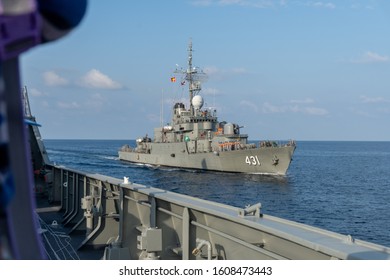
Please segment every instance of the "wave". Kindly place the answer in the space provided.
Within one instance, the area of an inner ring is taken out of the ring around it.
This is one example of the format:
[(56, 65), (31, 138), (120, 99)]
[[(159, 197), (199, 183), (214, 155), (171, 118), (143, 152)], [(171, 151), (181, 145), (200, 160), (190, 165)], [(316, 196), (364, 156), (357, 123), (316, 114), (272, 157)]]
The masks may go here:
[(97, 157), (104, 159), (119, 161), (119, 157), (117, 156), (112, 156), (100, 155)]

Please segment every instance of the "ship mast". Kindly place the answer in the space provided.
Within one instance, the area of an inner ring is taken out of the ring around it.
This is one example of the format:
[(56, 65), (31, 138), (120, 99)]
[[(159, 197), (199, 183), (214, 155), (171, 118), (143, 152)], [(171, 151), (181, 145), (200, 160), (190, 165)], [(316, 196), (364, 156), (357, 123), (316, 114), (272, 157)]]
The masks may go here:
[(192, 40), (190, 40), (188, 50), (188, 67), (187, 72), (186, 79), (189, 83), (189, 93), (190, 109), (190, 113), (192, 117), (194, 115), (194, 111), (192, 103), (192, 100), (194, 95), (193, 76), (192, 57)]
[(25, 85), (22, 89), (22, 98), (23, 106), (24, 116), (27, 118), (31, 119), (32, 117), (29, 101), (28, 97), (27, 88)]
[(193, 97), (198, 94), (201, 90), (201, 82), (205, 80), (206, 80), (207, 76), (202, 70), (196, 67), (193, 67), (192, 62), (192, 51), (193, 53), (192, 44), (192, 40), (190, 39), (188, 50), (188, 66), (187, 70), (176, 70), (175, 73), (180, 73), (185, 75), (184, 79), (188, 82), (189, 97), (190, 107), (190, 115), (194, 117), (194, 108), (192, 102)]

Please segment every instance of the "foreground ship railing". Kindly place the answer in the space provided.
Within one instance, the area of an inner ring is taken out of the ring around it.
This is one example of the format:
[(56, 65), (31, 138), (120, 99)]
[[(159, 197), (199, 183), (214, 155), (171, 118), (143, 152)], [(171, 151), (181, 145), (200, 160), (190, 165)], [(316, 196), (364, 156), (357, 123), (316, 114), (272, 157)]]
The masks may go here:
[[(42, 207), (37, 210), (42, 220), (51, 223), (60, 217), (63, 231), (72, 238), (73, 247), (77, 249), (81, 259), (203, 259), (390, 259), (390, 248), (354, 239), (351, 237), (290, 221), (262, 214), (260, 204), (255, 205), (242, 209), (171, 192), (128, 182), (127, 178), (122, 180), (97, 174), (90, 174), (61, 167), (49, 165), (49, 169), (52, 177), (46, 191), (52, 205), (48, 207)], [(46, 196), (41, 196), (39, 205), (46, 202)]]

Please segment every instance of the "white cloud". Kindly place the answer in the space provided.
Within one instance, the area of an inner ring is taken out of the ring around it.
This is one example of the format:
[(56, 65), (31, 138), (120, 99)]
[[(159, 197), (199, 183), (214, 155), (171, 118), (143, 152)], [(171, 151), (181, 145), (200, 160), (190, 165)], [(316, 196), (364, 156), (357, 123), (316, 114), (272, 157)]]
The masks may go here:
[(213, 75), (221, 73), (223, 71), (219, 70), (216, 66), (208, 66), (204, 68), (204, 72), (208, 75)]
[(248, 108), (254, 111), (254, 112), (258, 112), (258, 108), (257, 105), (252, 102), (246, 100), (242, 100), (241, 102), (240, 100), (240, 106)]
[(276, 106), (271, 104), (267, 102), (264, 102), (262, 106), (262, 112), (265, 113), (283, 113), (287, 111), (288, 111), (288, 107), (284, 105), (280, 106)]
[(263, 8), (270, 7), (274, 6), (275, 2), (274, 4), (275, 1), (265, 0), (219, 0), (218, 3), (220, 5), (226, 6), (227, 5), (234, 5), (247, 6), (259, 8)]
[(43, 92), (35, 88), (32, 88), (28, 90), (28, 95), (35, 97), (39, 97), (46, 96), (48, 95)]
[(68, 80), (60, 76), (56, 73), (53, 71), (47, 71), (43, 73), (43, 79), (45, 84), (49, 86), (63, 86), (69, 84)]
[(372, 52), (368, 52), (365, 55), (365, 59), (366, 57), (367, 61), (372, 62), (385, 62), (389, 61), (389, 57), (387, 56), (383, 56)]
[(360, 95), (360, 99), (362, 103), (385, 103), (390, 102), (382, 97), (370, 97), (362, 95), (361, 97)]
[(310, 104), (315, 102), (311, 99), (307, 99), (301, 101), (295, 100), (292, 105), (274, 105), (268, 102), (264, 102), (260, 107), (251, 101), (245, 100), (240, 101), (240, 106), (250, 109), (255, 112), (260, 112), (264, 114), (271, 114), (294, 113), (300, 113), (304, 114), (311, 115), (323, 116), (329, 113), (326, 109), (318, 107), (310, 106), (302, 106), (302, 104)]
[(390, 60), (389, 56), (383, 55), (378, 54), (370, 51), (366, 51), (361, 57), (357, 59), (351, 60), (352, 63), (385, 63), (390, 61)]
[(304, 107), (303, 109), (303, 113), (305, 113), (309, 115), (321, 115), (321, 116), (329, 114), (327, 113), (329, 112), (325, 109), (316, 107)]
[(60, 102), (57, 102), (58, 107), (62, 109), (77, 109), (81, 107), (78, 103), (74, 101), (72, 102), (64, 102), (58, 101)]
[(86, 74), (82, 79), (82, 85), (88, 87), (92, 88), (107, 89), (119, 89), (124, 87), (119, 83), (113, 80), (109, 77), (98, 70), (94, 69), (93, 69), (86, 73)]
[(350, 8), (355, 9), (363, 9), (374, 10), (376, 6), (376, 3), (373, 1), (367, 0), (369, 1), (363, 1), (360, 3), (357, 1), (351, 3)]
[(319, 1), (313, 2), (311, 1), (307, 3), (307, 6), (315, 7), (316, 8), (320, 8), (335, 9), (336, 7), (336, 5), (334, 3), (330, 2), (323, 2)]

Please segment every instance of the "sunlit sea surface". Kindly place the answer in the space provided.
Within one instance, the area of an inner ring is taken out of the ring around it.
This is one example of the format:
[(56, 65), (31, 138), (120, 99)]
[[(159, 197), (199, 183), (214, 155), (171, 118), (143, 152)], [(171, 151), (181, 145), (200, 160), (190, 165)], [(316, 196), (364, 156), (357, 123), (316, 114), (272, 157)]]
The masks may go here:
[(263, 213), (299, 222), (344, 234), (348, 234), (356, 238), (390, 247), (390, 142), (343, 142), (299, 141), (288, 174), (283, 177), (198, 171), (130, 164), (119, 160), (117, 151), (124, 144), (136, 145), (134, 140), (45, 140), (44, 142), (51, 161), (70, 168), (111, 176), (117, 178), (129, 177), (129, 181), (239, 207), (261, 202)]

